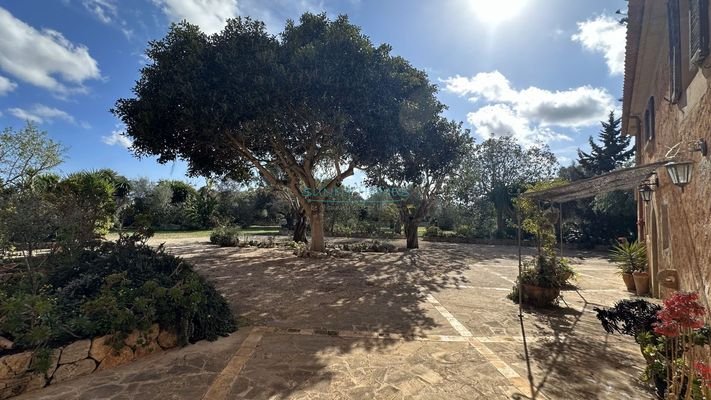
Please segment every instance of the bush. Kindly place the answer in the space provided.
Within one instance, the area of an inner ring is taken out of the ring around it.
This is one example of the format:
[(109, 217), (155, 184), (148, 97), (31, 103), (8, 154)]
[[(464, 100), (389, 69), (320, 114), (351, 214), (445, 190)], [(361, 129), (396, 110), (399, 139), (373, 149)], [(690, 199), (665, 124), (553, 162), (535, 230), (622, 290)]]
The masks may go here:
[(218, 227), (211, 233), (210, 238), (210, 242), (214, 244), (218, 245), (222, 247), (233, 247), (239, 245), (239, 229), (235, 227)]
[(456, 236), (464, 238), (473, 237), (473, 233), (474, 233), (472, 229), (469, 225), (458, 225), (456, 228), (455, 233), (456, 231)]
[(429, 237), (437, 237), (442, 236), (442, 231), (438, 226), (432, 225), (427, 227), (424, 236)]
[(338, 249), (346, 251), (359, 252), (374, 252), (387, 253), (395, 251), (397, 249), (395, 245), (387, 242), (382, 242), (378, 240), (375, 240), (367, 242), (347, 243), (334, 246)]
[(663, 308), (660, 305), (651, 303), (645, 300), (639, 299), (635, 300), (622, 300), (618, 302), (612, 307), (607, 309), (596, 308), (592, 309), (597, 312), (597, 317), (601, 323), (603, 328), (606, 332), (611, 334), (616, 333), (631, 336), (639, 343), (639, 335), (643, 333), (652, 332), (654, 323), (658, 321), (657, 313)]
[(162, 328), (175, 331), (181, 344), (204, 339), (212, 340), (235, 331), (236, 326), (228, 304), (218, 292), (181, 259), (165, 253), (162, 247), (156, 250), (147, 246), (139, 236), (124, 237), (114, 242), (106, 242), (93, 249), (85, 249), (72, 259), (62, 255), (49, 259), (45, 274), (32, 280), (42, 279), (39, 292), (33, 293), (27, 274), (16, 276), (5, 282), (0, 289), (0, 335), (14, 341), (20, 349), (62, 345), (78, 339), (111, 334), (125, 335), (134, 330), (145, 330), (157, 322)]

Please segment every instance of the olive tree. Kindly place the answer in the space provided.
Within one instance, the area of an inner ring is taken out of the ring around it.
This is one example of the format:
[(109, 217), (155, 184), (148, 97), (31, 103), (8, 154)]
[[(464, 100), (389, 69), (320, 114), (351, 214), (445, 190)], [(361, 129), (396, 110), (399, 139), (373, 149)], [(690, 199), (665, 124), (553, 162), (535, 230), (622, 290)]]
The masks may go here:
[[(140, 78), (133, 89), (134, 97), (118, 100), (113, 111), (126, 125), (126, 134), (133, 139), (133, 148), (137, 155), (156, 155), (161, 163), (179, 158), (187, 160), (191, 175), (220, 175), (243, 181), (253, 179), (255, 172), (271, 185), (287, 188), (303, 208), (311, 226), (313, 250), (324, 251), (324, 196), (303, 194), (302, 189), (307, 187), (310, 194), (327, 193), (360, 168), (366, 168), (391, 160), (413, 132), (410, 128), (432, 119), (442, 108), (425, 73), (414, 68), (403, 58), (391, 55), (389, 45), (376, 46), (343, 15), (331, 21), (324, 15), (305, 13), (297, 23), (289, 21), (278, 38), (268, 33), (263, 23), (245, 18), (231, 19), (220, 33), (208, 36), (196, 26), (183, 22), (172, 26), (166, 37), (150, 43), (146, 53), (151, 62), (142, 69)], [(315, 170), (325, 168), (331, 172), (330, 176), (317, 178)]]

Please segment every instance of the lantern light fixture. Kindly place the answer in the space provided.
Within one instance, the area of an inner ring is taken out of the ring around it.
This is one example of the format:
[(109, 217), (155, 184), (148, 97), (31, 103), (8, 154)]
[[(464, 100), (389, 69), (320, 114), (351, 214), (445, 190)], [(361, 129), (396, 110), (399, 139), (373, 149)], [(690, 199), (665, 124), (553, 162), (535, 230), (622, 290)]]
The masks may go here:
[(673, 161), (664, 165), (672, 182), (677, 186), (681, 187), (683, 189), (691, 181), (693, 172), (693, 161), (687, 160), (682, 161)]
[(639, 188), (639, 192), (642, 199), (646, 202), (650, 202), (651, 200), (653, 191), (650, 185), (646, 183), (643, 183)]

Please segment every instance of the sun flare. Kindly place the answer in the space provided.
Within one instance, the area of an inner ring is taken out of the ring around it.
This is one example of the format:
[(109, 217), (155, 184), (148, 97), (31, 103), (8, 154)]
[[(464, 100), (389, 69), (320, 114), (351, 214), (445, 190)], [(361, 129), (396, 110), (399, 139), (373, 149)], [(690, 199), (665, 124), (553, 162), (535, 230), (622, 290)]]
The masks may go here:
[(468, 0), (469, 6), (481, 21), (488, 25), (494, 26), (506, 21), (514, 18), (521, 13), (528, 0)]

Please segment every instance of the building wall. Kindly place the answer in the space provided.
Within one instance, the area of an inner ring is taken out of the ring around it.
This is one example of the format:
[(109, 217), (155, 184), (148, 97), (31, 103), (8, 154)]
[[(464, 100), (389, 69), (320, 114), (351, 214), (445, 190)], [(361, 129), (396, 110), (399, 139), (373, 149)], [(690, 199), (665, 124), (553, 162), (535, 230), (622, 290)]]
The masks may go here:
[[(711, 307), (711, 155), (704, 157), (698, 152), (682, 154), (682, 157), (695, 161), (692, 181), (683, 190), (672, 183), (664, 166), (657, 170), (658, 183), (650, 203), (639, 201), (640, 236), (647, 242), (651, 273), (671, 268), (678, 272), (680, 290), (699, 292), (706, 307)], [(668, 43), (646, 43), (647, 48), (639, 51), (658, 54), (656, 65), (638, 65), (634, 96), (655, 96), (655, 138), (649, 141), (644, 138), (644, 121), (637, 131), (638, 163), (643, 164), (664, 159), (668, 149), (681, 142), (688, 143), (703, 137), (711, 146), (711, 56), (706, 59), (707, 68), (690, 67), (688, 61), (688, 21), (682, 17), (682, 62), (683, 94), (677, 105), (667, 102), (670, 78), (668, 60)], [(653, 292), (663, 298), (669, 291), (659, 287), (656, 277), (652, 274)], [(688, 1), (682, 0), (681, 15), (686, 18), (688, 11)], [(667, 30), (665, 25), (655, 24), (644, 28)], [(632, 115), (644, 116), (644, 109), (633, 110)]]

